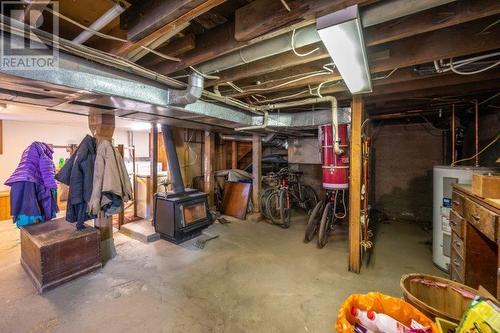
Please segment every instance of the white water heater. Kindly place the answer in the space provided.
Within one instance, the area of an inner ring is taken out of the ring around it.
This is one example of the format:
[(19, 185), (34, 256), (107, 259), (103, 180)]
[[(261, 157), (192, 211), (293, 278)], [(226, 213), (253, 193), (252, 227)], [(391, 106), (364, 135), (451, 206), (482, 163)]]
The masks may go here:
[(440, 166), (434, 166), (433, 175), (433, 262), (440, 268), (448, 272), (449, 268), (451, 247), (451, 230), (449, 222), (449, 213), (451, 209), (452, 186), (456, 183), (463, 184), (471, 184), (473, 174), (486, 174), (495, 170), (489, 168), (485, 168)]

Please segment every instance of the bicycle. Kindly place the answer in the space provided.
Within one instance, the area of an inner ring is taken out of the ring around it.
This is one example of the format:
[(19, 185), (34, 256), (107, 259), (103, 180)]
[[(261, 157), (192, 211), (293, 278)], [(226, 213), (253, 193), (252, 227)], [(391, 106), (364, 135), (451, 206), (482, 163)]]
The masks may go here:
[[(309, 218), (305, 233), (304, 242), (310, 242), (314, 237), (317, 232), (318, 234), (318, 239), (317, 244), (318, 248), (322, 248), (327, 244), (330, 233), (334, 231), (335, 227), (339, 224), (339, 221), (346, 217), (347, 212), (345, 190), (341, 189), (342, 190), (327, 191), (325, 199), (317, 203)], [(342, 205), (343, 209), (339, 211), (338, 207)]]
[(277, 224), (284, 228), (288, 228), (290, 225), (291, 210), (294, 204), (295, 205), (306, 211), (307, 215), (311, 211), (318, 201), (317, 196), (314, 190), (311, 186), (302, 184), (300, 181), (300, 176), (304, 173), (300, 172), (291, 172), (287, 169), (283, 169), (278, 172), (277, 177), (279, 180), (279, 184), (278, 188), (271, 192), (267, 197), (266, 204), (267, 214), (273, 224)]

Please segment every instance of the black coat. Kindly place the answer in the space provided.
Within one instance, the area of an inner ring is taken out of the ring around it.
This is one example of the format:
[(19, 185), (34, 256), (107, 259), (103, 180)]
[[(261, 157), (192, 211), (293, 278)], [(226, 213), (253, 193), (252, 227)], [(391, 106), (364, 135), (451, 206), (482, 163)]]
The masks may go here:
[(96, 155), (96, 140), (88, 134), (82, 141), (75, 152), (65, 164), (61, 170), (57, 174), (55, 178), (59, 181), (69, 186), (69, 190), (66, 214), (66, 220), (69, 222), (77, 222), (77, 229), (83, 228), (83, 223), (88, 220), (97, 217), (87, 213), (88, 207), (88, 203), (91, 197), (93, 186), (93, 180), (94, 166)]

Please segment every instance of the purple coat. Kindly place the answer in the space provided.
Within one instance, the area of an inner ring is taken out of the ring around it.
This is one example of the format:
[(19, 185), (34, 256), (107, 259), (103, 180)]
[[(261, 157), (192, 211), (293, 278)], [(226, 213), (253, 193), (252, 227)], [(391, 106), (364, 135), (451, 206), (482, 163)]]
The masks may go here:
[(56, 189), (57, 185), (55, 179), (55, 168), (52, 159), (53, 151), (47, 144), (40, 142), (33, 142), (23, 153), (19, 165), (9, 179), (5, 183), (5, 185), (10, 186), (16, 182), (28, 181), (42, 185), (49, 189)]

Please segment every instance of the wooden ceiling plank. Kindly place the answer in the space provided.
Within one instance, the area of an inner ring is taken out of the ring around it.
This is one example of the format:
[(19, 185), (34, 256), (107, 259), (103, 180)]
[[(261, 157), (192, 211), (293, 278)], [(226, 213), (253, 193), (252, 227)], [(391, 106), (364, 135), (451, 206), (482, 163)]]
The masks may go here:
[(285, 0), (291, 10), (287, 10), (280, 1), (256, 0), (235, 11), (235, 39), (239, 41), (247, 41), (294, 22), (301, 21), (305, 21), (309, 24), (314, 24), (317, 17), (351, 6), (355, 4), (362, 5), (367, 0), (341, 0), (337, 1), (325, 0)]
[[(408, 16), (404, 18), (392, 21), (368, 28), (365, 35), (366, 43), (367, 47), (381, 44), (392, 41), (438, 30), (472, 21), (477, 19), (500, 14), (500, 2), (496, 0), (484, 0), (482, 1), (474, 1), (454, 3), (450, 5), (443, 6), (418, 14)], [(252, 63), (229, 69), (218, 74), (220, 79), (207, 82), (207, 86), (211, 86), (229, 81), (233, 82), (248, 77), (255, 77), (269, 73), (275, 72), (286, 68), (303, 64), (322, 59), (330, 58), (322, 43), (318, 43), (309, 46), (311, 50), (316, 47), (321, 47), (321, 49), (307, 57), (297, 57), (293, 52), (289, 52), (263, 59)]]
[[(156, 49), (159, 52), (167, 55), (172, 57), (176, 57), (195, 48), (196, 47), (195, 38), (195, 34), (188, 34), (183, 37), (169, 43)], [(145, 67), (153, 66), (163, 61), (163, 59), (153, 54), (149, 54), (139, 61), (140, 64)]]
[(381, 24), (366, 28), (364, 29), (365, 44), (368, 46), (373, 46), (405, 38), (424, 33), (446, 28), (479, 19), (500, 14), (500, 2), (497, 0), (488, 0), (472, 1), (458, 1), (434, 8), (425, 11), (414, 15), (407, 16)]
[[(485, 17), (498, 14), (498, 0), (481, 0), (479, 1), (460, 1), (455, 7), (446, 5), (405, 17), (405, 18), (391, 21), (367, 28), (365, 37), (367, 46), (374, 46), (387, 42), (449, 27)], [(217, 30), (199, 37), (198, 38), (200, 44), (207, 45), (202, 49), (198, 48), (186, 54), (181, 63), (173, 63), (166, 62), (153, 69), (163, 74), (169, 74), (231, 52), (290, 31), (294, 26), (284, 27), (270, 33), (248, 41), (239, 41), (234, 38), (234, 22), (228, 22)], [(301, 21), (300, 26), (310, 25), (309, 21)], [(222, 36), (224, 38), (215, 38), (211, 34)], [(328, 57), (328, 53), (322, 52), (323, 57)], [(269, 72), (274, 71), (273, 67), (269, 67)], [(447, 8), (452, 11), (448, 14)]]
[[(490, 20), (482, 20), (472, 24), (468, 24), (420, 35), (383, 45), (384, 50), (388, 50), (389, 57), (381, 57), (374, 61), (370, 61), (370, 69), (372, 73), (377, 73), (391, 70), (395, 68), (402, 68), (431, 62), (435, 60), (464, 56), (495, 50), (500, 48), (500, 37), (499, 28), (495, 27), (487, 33), (480, 33)], [(335, 76), (330, 77), (326, 76), (317, 76), (307, 80), (302, 80), (283, 86), (272, 89), (277, 83), (272, 83), (268, 85), (257, 85), (248, 87), (244, 90), (250, 90), (254, 88), (268, 88), (263, 93), (267, 93), (318, 84), (326, 80), (335, 79)], [(382, 47), (374, 47), (369, 50), (369, 60), (371, 55), (381, 51)], [(231, 97), (242, 97), (256, 92), (233, 93)]]
[(142, 46), (146, 46), (152, 43), (159, 38), (166, 34), (169, 34), (178, 27), (185, 24), (194, 18), (208, 11), (222, 3), (227, 0), (206, 0), (198, 6), (193, 8), (186, 12), (181, 15), (174, 20), (170, 22), (136, 42), (129, 42), (124, 44), (119, 48), (109, 52), (118, 55), (125, 56), (138, 49)]
[(172, 0), (168, 1), (160, 0), (152, 0), (148, 1), (141, 1), (135, 4), (121, 16), (121, 26), (128, 30), (127, 39), (133, 42), (139, 41), (151, 33), (177, 19), (181, 16), (193, 10), (205, 2), (205, 0)]

